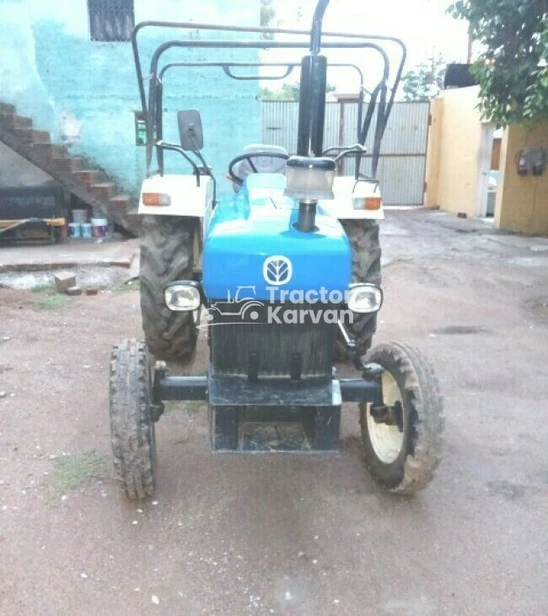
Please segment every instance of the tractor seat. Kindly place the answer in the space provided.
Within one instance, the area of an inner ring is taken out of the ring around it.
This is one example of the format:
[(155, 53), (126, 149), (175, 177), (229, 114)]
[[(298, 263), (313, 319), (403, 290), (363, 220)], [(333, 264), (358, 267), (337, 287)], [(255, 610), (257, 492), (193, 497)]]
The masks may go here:
[[(286, 165), (286, 161), (280, 158), (267, 156), (269, 153), (282, 154), (289, 156), (287, 150), (280, 146), (257, 144), (250, 144), (244, 148), (242, 154), (257, 154), (251, 157), (254, 165), (258, 173), (283, 173)], [(254, 172), (248, 160), (244, 159), (234, 166), (234, 171), (243, 181)], [(240, 187), (234, 182), (234, 189), (236, 193), (240, 190)]]

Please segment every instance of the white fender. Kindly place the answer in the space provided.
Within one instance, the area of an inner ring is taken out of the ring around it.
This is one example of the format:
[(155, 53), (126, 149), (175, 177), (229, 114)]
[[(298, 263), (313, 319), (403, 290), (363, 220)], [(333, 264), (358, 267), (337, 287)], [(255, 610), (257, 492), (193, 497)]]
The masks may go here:
[[(196, 186), (196, 177), (189, 175), (155, 175), (145, 180), (142, 185), (138, 211), (139, 214), (180, 216), (204, 218), (208, 218), (207, 212), (211, 211), (213, 198), (213, 180), (208, 176), (200, 176), (200, 186)], [(165, 205), (148, 205), (144, 203), (143, 195), (160, 195), (159, 203), (164, 201)]]
[[(348, 176), (335, 177), (333, 188), (335, 198), (332, 200), (324, 200), (320, 201), (322, 209), (338, 220), (351, 219), (366, 219), (381, 220), (385, 218), (382, 203), (382, 199), (378, 183), (370, 181), (359, 180), (357, 183), (354, 177)], [(369, 207), (375, 206), (375, 209), (367, 209), (366, 203)]]

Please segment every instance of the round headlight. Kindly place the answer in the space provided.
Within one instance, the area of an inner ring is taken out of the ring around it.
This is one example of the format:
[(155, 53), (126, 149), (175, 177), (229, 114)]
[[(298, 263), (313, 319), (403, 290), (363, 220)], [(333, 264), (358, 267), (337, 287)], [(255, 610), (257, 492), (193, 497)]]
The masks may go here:
[(201, 306), (201, 297), (200, 290), (196, 284), (191, 282), (186, 283), (175, 283), (166, 287), (164, 294), (165, 303), (168, 308), (173, 311), (195, 311)]
[(349, 309), (356, 313), (372, 313), (376, 312), (381, 308), (383, 300), (382, 290), (377, 286), (370, 284), (355, 284), (350, 287), (347, 296), (347, 304)]

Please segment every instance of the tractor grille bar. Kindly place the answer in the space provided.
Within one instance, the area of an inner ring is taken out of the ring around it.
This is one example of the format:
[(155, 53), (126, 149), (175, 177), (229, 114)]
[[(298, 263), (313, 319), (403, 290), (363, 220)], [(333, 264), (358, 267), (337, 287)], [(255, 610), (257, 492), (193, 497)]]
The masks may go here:
[[(213, 370), (215, 375), (261, 377), (295, 377), (296, 373), (301, 377), (329, 377), (332, 373), (337, 332), (336, 313), (338, 306), (321, 303), (292, 305), (250, 301), (238, 303), (217, 302), (208, 310), (210, 318), (210, 339)], [(305, 311), (313, 311), (313, 317)]]

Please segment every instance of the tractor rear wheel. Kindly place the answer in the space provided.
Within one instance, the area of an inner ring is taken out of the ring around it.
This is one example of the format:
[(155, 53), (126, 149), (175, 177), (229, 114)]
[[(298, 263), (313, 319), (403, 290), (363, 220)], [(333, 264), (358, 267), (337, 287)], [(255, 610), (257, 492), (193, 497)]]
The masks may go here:
[(368, 403), (360, 403), (360, 421), (366, 465), (376, 481), (392, 492), (402, 494), (412, 494), (426, 487), (433, 477), (441, 456), (444, 421), (442, 400), (437, 380), (429, 363), (418, 351), (406, 345), (391, 343), (377, 346), (367, 355), (367, 361), (378, 364), (383, 368), (382, 381), (383, 406), (375, 407)]
[(167, 284), (179, 280), (193, 280), (194, 248), (195, 234), (199, 232), (199, 226), (196, 219), (187, 217), (165, 216), (145, 216), (142, 223), (140, 262), (140, 277), (142, 324), (146, 341), (153, 355), (158, 359), (187, 359), (195, 350), (197, 339), (197, 331), (193, 313), (173, 312), (166, 307), (164, 300), (164, 289)]
[(123, 490), (128, 498), (132, 500), (142, 499), (152, 495), (155, 487), (156, 454), (155, 431), (151, 412), (152, 361), (145, 343), (134, 340), (127, 340), (115, 347), (112, 351), (110, 373), (110, 418), (113, 458), (116, 474)]
[[(357, 220), (340, 220), (350, 242), (352, 250), (352, 282), (368, 283), (381, 286), (381, 251), (379, 239), (379, 226), (375, 220), (355, 219)], [(359, 356), (365, 355), (372, 344), (373, 335), (376, 331), (377, 319), (377, 314), (353, 314), (353, 323), (348, 325), (349, 332), (353, 336)]]

